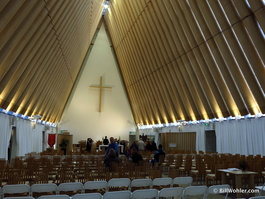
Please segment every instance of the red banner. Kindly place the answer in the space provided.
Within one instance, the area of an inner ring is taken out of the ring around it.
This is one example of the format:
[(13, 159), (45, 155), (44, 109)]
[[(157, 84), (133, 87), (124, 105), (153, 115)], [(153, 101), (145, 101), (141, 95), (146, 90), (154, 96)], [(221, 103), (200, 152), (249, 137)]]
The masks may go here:
[(48, 145), (51, 147), (53, 147), (55, 143), (56, 139), (56, 134), (48, 134)]

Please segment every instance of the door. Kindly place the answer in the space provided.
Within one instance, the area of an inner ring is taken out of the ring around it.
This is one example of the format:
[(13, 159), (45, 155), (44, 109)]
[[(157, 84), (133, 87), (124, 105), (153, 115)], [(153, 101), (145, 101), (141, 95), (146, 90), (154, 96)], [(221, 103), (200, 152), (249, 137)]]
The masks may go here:
[(205, 145), (206, 152), (215, 153), (216, 151), (216, 137), (215, 130), (208, 130), (210, 131), (205, 131), (206, 141), (206, 147)]

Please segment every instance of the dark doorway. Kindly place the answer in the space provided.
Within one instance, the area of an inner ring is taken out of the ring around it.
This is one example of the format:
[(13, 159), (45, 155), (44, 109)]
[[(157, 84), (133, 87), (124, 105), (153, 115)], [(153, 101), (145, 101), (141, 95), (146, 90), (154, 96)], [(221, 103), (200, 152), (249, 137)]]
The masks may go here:
[(216, 137), (215, 130), (208, 130), (210, 131), (205, 131), (206, 141), (205, 145), (206, 143), (205, 149), (206, 147), (206, 152), (215, 153), (216, 151)]
[(14, 158), (17, 156), (17, 148), (16, 133), (16, 127), (12, 127), (12, 129), (9, 143), (8, 150), (8, 160), (9, 162)]
[(45, 151), (46, 149), (46, 136), (45, 131), (42, 131), (42, 151)]
[(129, 145), (131, 146), (133, 142), (137, 140), (136, 137), (135, 133), (134, 135), (129, 135)]

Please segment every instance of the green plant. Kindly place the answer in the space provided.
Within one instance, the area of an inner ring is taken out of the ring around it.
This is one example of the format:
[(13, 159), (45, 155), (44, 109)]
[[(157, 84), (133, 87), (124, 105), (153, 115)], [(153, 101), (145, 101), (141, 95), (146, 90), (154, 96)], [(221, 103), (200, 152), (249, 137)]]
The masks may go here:
[(62, 148), (60, 149), (66, 149), (69, 142), (70, 141), (66, 139), (62, 139), (61, 143), (58, 145)]
[(248, 170), (249, 167), (247, 162), (245, 160), (241, 160), (239, 163), (239, 168), (243, 170), (241, 171), (245, 171)]

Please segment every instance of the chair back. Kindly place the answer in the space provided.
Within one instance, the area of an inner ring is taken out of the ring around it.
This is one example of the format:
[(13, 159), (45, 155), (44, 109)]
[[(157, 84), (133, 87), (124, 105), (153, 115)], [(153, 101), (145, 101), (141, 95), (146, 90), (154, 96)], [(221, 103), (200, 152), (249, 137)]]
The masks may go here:
[(113, 178), (109, 180), (107, 185), (108, 187), (108, 191), (117, 191), (128, 190), (130, 186), (131, 180), (128, 178)]
[(172, 181), (172, 185), (175, 186), (173, 185), (184, 186), (182, 185), (186, 186), (184, 185), (188, 186), (192, 186), (191, 185), (193, 181), (193, 178), (189, 176), (185, 177), (175, 177)]
[(47, 184), (33, 184), (31, 187), (31, 193), (33, 197), (37, 197), (43, 195), (53, 195), (57, 194), (57, 185), (53, 183), (49, 183)]
[(107, 183), (108, 185), (107, 181), (89, 181), (84, 184), (84, 189), (85, 193), (96, 193), (94, 192), (101, 193), (103, 195), (107, 190)]
[(160, 190), (160, 189), (164, 188), (171, 187), (172, 182), (172, 178), (155, 178), (153, 181), (153, 188)]
[(130, 199), (131, 197), (131, 192), (127, 190), (125, 191), (117, 191), (107, 192), (103, 195), (103, 199)]
[(7, 197), (3, 199), (36, 199), (34, 197), (30, 196), (23, 196), (25, 197), (21, 196), (22, 197)]
[(76, 194), (71, 197), (71, 199), (102, 199), (103, 196), (99, 193), (86, 193), (84, 194)]
[(144, 189), (142, 190), (136, 190), (132, 192), (131, 199), (147, 199), (156, 198), (158, 195), (158, 190), (156, 189)]
[(152, 180), (150, 179), (134, 179), (133, 181), (132, 179), (131, 186), (131, 190), (132, 192), (138, 189), (150, 189), (152, 185)]
[(229, 191), (230, 187), (231, 186), (227, 184), (223, 184), (221, 185), (214, 185), (210, 186), (207, 190), (207, 199), (209, 195), (223, 194), (226, 193), (225, 199), (226, 197), (227, 199)]
[(183, 191), (183, 195), (182, 193), (183, 198), (187, 198), (187, 196), (202, 196), (202, 198), (204, 198), (206, 194), (208, 187), (206, 186), (188, 186), (190, 187), (186, 187)]
[(69, 199), (71, 198), (67, 195), (47, 195), (45, 196), (41, 196), (37, 199)]
[(80, 182), (73, 182), (69, 183), (62, 183), (58, 185), (58, 194), (62, 194), (73, 195), (79, 193), (81, 193), (83, 191), (84, 187), (82, 183)]
[(172, 198), (176, 197), (180, 197), (182, 196), (183, 188), (181, 187), (174, 187), (172, 188), (164, 188), (160, 190), (158, 194), (158, 198), (166, 198), (171, 197), (169, 198), (174, 197)]
[(11, 197), (26, 196), (30, 196), (30, 186), (26, 184), (15, 184), (13, 185), (4, 185), (2, 188), (3, 197)]

